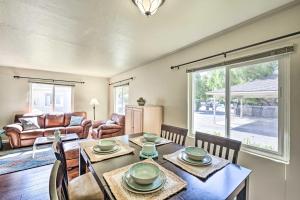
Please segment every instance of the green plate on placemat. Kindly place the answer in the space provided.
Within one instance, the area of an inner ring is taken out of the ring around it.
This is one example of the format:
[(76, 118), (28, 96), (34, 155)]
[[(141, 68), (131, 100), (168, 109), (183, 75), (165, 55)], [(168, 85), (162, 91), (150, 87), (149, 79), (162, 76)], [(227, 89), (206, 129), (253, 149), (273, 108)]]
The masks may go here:
[(163, 171), (160, 171), (160, 173), (158, 177), (152, 184), (144, 185), (137, 184), (130, 176), (129, 171), (128, 171), (123, 175), (122, 180), (122, 186), (126, 189), (134, 193), (142, 194), (146, 194), (156, 192), (163, 188), (166, 182), (166, 176)]
[(183, 162), (187, 164), (193, 165), (196, 166), (207, 166), (211, 164), (212, 163), (212, 159), (211, 156), (207, 155), (205, 157), (203, 160), (193, 160), (189, 158), (187, 154), (183, 151), (178, 155), (178, 159)]
[(106, 151), (101, 150), (99, 146), (98, 145), (94, 145), (93, 148), (93, 152), (97, 154), (109, 154), (114, 153), (120, 150), (121, 149), (119, 145), (114, 146), (111, 150), (104, 150)]
[(155, 153), (152, 155), (146, 155), (141, 152), (143, 151), (140, 151), (139, 155), (140, 157), (145, 159), (149, 158), (153, 158), (153, 159), (158, 157), (158, 153), (156, 150)]

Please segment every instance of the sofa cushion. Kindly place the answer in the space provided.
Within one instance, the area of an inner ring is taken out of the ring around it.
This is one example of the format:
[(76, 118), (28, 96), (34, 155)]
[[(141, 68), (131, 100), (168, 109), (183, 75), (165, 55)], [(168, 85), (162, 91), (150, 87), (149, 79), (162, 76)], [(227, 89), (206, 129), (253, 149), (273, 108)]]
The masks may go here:
[(31, 130), (23, 131), (20, 135), (21, 140), (32, 139), (34, 139), (38, 137), (43, 137), (44, 133), (44, 129), (34, 129), (36, 130)]
[(69, 126), (80, 126), (82, 121), (83, 121), (83, 117), (81, 116), (71, 116), (71, 118)]
[(86, 112), (73, 112), (71, 113), (65, 113), (64, 126), (69, 126), (71, 118), (71, 116), (82, 116), (84, 120), (85, 118), (86, 120)]
[(60, 127), (64, 126), (64, 114), (62, 113), (50, 113), (45, 115), (45, 128), (58, 127)]
[(44, 131), (44, 136), (54, 135), (54, 131), (58, 129), (61, 133), (61, 134), (65, 134), (66, 132), (65, 131), (65, 127), (54, 127), (52, 128), (46, 128)]
[(65, 128), (67, 134), (72, 133), (77, 133), (78, 134), (83, 132), (83, 127), (81, 126), (70, 126)]
[(105, 134), (110, 134), (120, 131), (120, 129), (108, 129), (106, 130), (101, 130), (98, 132), (102, 134), (100, 135)]
[(44, 128), (45, 115), (44, 114), (40, 115), (37, 115), (32, 113), (29, 113), (25, 114), (16, 114), (15, 117), (14, 122), (16, 123), (20, 123), (20, 120), (18, 119), (22, 118), (26, 118), (37, 117), (38, 125), (39, 123), (40, 128)]
[(24, 131), (36, 129), (38, 129), (41, 127), (38, 124), (37, 117), (30, 117), (26, 118), (19, 118), (20, 121), (22, 125)]

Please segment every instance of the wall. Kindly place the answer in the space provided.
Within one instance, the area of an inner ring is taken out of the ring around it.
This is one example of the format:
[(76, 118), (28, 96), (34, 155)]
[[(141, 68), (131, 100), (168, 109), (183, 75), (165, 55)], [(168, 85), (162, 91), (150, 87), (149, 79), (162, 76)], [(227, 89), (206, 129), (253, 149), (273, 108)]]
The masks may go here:
[(25, 113), (29, 111), (29, 87), (28, 80), (24, 79), (14, 79), (13, 77), (14, 75), (35, 77), (43, 78), (58, 79), (71, 80), (84, 81), (86, 84), (76, 84), (74, 91), (74, 111), (86, 111), (89, 119), (93, 119), (93, 112), (92, 107), (89, 103), (91, 98), (96, 97), (100, 104), (96, 108), (96, 119), (105, 119), (108, 114), (108, 79), (88, 76), (83, 76), (64, 73), (57, 73), (45, 71), (22, 69), (18, 68), (6, 67), (0, 67), (0, 95), (1, 93), (0, 102), (0, 127), (13, 122), (14, 114), (19, 113)]
[[(187, 103), (187, 93), (188, 89), (187, 80), (187, 76), (184, 69), (171, 71), (169, 67), (184, 62), (211, 55), (220, 52), (293, 32), (300, 30), (300, 6), (299, 5), (291, 7), (256, 20), (230, 31), (225, 32), (212, 39), (206, 40), (200, 43), (135, 69), (119, 75), (112, 78), (111, 81), (116, 81), (133, 76), (136, 78), (130, 83), (129, 100), (130, 104), (136, 104), (136, 99), (141, 96), (145, 98), (148, 104), (159, 104), (164, 106), (164, 123), (187, 127), (187, 118), (188, 114)], [(300, 92), (299, 88), (300, 82), (300, 53), (298, 49), (291, 57), (291, 76), (290, 81), (291, 98), (290, 102), (291, 112), (290, 116), (291, 120), (290, 126), (291, 144), (291, 157), (289, 166), (242, 152), (240, 155), (239, 163), (253, 170), (250, 181), (250, 200), (261, 200), (265, 199), (276, 200), (296, 200), (300, 198), (300, 192), (299, 188), (300, 180), (300, 144), (299, 124), (300, 114)], [(261, 48), (273, 48), (278, 45), (295, 44), (299, 47), (300, 41), (300, 37), (294, 37), (293, 39), (285, 40), (277, 44), (268, 45)], [(112, 87), (109, 92), (112, 103)], [(113, 106), (110, 102), (110, 112), (113, 112)], [(252, 51), (258, 51), (255, 47)], [(248, 51), (240, 53), (250, 53)]]

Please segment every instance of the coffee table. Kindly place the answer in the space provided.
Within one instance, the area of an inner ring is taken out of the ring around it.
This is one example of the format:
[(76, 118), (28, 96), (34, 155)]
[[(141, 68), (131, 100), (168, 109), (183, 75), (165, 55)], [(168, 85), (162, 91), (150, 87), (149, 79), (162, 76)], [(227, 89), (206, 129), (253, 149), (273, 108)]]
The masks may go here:
[[(39, 146), (47, 144), (51, 144), (55, 141), (55, 137), (53, 136), (43, 136), (45, 137), (40, 137), (36, 138), (34, 143), (33, 146), (33, 151), (32, 158), (34, 158), (38, 145)], [(62, 142), (77, 140), (79, 140), (79, 138), (77, 134), (75, 133), (71, 133), (69, 134), (62, 134), (61, 137)]]

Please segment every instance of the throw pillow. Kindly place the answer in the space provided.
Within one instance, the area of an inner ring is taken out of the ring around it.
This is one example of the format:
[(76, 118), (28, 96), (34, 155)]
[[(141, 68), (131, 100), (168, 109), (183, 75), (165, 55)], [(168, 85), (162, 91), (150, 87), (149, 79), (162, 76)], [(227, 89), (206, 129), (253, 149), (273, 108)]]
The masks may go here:
[(69, 126), (80, 126), (83, 119), (83, 117), (81, 116), (71, 116), (71, 118)]
[(106, 125), (115, 124), (116, 124), (116, 122), (112, 120), (107, 120), (106, 123)]
[(27, 118), (20, 118), (19, 120), (21, 123), (24, 131), (36, 129), (38, 129), (40, 128), (39, 124), (38, 126), (37, 117), (29, 117)]

